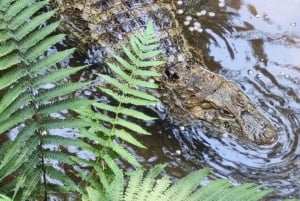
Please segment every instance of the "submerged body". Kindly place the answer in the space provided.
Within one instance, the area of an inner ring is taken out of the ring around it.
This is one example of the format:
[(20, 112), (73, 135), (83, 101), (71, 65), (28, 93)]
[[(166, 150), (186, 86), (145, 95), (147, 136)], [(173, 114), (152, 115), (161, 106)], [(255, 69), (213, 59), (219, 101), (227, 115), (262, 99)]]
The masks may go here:
[(175, 13), (175, 8), (172, 1), (137, 0), (125, 0), (121, 1), (113, 0), (104, 1), (86, 0), (56, 0), (55, 5), (59, 8), (60, 14), (63, 20), (63, 30), (71, 32), (85, 44), (92, 44), (96, 43), (106, 50), (108, 55), (116, 50), (116, 47), (121, 47), (120, 43), (130, 35), (144, 29), (148, 21), (152, 20), (154, 24), (164, 50), (163, 59), (167, 61), (166, 66), (161, 70), (165, 75), (161, 82), (162, 94), (162, 100), (170, 107), (170, 115), (172, 115), (181, 122), (190, 121), (190, 117), (194, 119), (198, 119), (210, 123), (216, 127), (222, 132), (236, 136), (241, 139), (250, 141), (256, 144), (270, 144), (277, 140), (277, 133), (268, 120), (256, 110), (254, 106), (244, 93), (240, 90), (238, 86), (232, 82), (217, 74), (211, 72), (206, 69), (202, 59), (201, 50), (195, 48), (188, 45), (182, 34), (182, 28), (177, 24)]

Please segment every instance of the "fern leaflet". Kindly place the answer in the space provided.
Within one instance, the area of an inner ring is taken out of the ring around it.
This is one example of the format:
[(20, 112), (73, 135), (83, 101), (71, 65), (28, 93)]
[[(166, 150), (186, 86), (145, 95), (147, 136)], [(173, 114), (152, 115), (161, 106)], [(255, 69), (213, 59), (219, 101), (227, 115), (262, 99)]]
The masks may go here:
[[(59, 26), (59, 22), (43, 24), (54, 15), (55, 11), (40, 11), (50, 1), (22, 0), (1, 0), (0, 5), (0, 69), (1, 73), (0, 84), (1, 95), (0, 100), (0, 133), (4, 141), (1, 145), (0, 164), (0, 191), (12, 195), (13, 200), (27, 200), (31, 197), (40, 196), (39, 194), (47, 195), (50, 190), (55, 188), (60, 189), (64, 185), (68, 186), (65, 190), (80, 191), (77, 186), (64, 172), (62, 168), (54, 168), (52, 164), (46, 161), (55, 161), (60, 164), (75, 164), (74, 159), (79, 157), (66, 153), (62, 153), (48, 148), (51, 146), (60, 149), (60, 147), (76, 146), (90, 150), (95, 150), (83, 141), (73, 139), (63, 136), (55, 136), (52, 129), (69, 128), (78, 129), (91, 126), (90, 122), (77, 118), (66, 117), (59, 119), (52, 115), (68, 109), (76, 109), (84, 106), (91, 105), (91, 101), (72, 97), (71, 93), (89, 84), (89, 82), (81, 83), (56, 83), (77, 72), (85, 67), (58, 69), (56, 63), (60, 62), (71, 54), (75, 49), (66, 50), (47, 56), (47, 50), (63, 39), (64, 34), (52, 35), (53, 31)], [(43, 89), (45, 84), (50, 84), (54, 87), (47, 90)], [(53, 184), (53, 180), (58, 181)]]

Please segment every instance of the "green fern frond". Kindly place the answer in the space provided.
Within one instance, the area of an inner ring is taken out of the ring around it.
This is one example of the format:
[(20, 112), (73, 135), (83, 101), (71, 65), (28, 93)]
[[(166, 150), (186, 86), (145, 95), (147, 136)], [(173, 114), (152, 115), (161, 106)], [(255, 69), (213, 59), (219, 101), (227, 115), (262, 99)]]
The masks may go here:
[(8, 21), (9, 21), (23, 9), (27, 6), (33, 1), (29, 0), (21, 0), (23, 1), (19, 1), (15, 2), (8, 8), (3, 17)]
[(200, 191), (196, 192), (193, 194), (191, 196), (192, 199), (200, 198), (205, 199), (212, 199), (217, 196), (214, 189), (219, 189), (221, 190), (217, 193), (223, 193), (223, 190), (230, 187), (230, 183), (226, 180), (216, 180), (212, 182), (211, 181), (210, 185), (203, 187)]
[(23, 175), (26, 177), (22, 186), (24, 186), (24, 189), (22, 189), (22, 196), (20, 200), (27, 200), (35, 189), (37, 189), (37, 187), (39, 183), (40, 179), (43, 175), (43, 171), (39, 168), (34, 168), (29, 174), (29, 172), (25, 172), (27, 173)]
[(33, 13), (35, 13), (42, 8), (48, 4), (49, 0), (47, 0), (43, 1), (37, 2), (32, 5), (27, 7), (28, 8), (23, 9), (22, 12), (20, 12), (12, 19), (8, 25), (7, 25), (10, 30), (15, 30), (21, 25), (27, 21), (25, 20), (27, 20), (31, 17)]
[(63, 185), (64, 186), (70, 189), (70, 190), (74, 190), (75, 188), (79, 193), (80, 191), (80, 190), (77, 185), (76, 185), (74, 181), (72, 181), (70, 177), (68, 177), (65, 173), (60, 170), (58, 170), (55, 168), (51, 166), (45, 166), (46, 175), (52, 179), (53, 179), (62, 183)]
[(4, 195), (0, 194), (0, 201), (12, 201), (12, 199)]
[(90, 83), (91, 82), (83, 82), (81, 83), (70, 83), (62, 84), (54, 88), (49, 89), (42, 92), (36, 97), (36, 101), (39, 102), (46, 102), (54, 98), (68, 94), (82, 88)]
[(135, 156), (134, 156), (128, 151), (123, 146), (116, 143), (110, 143), (109, 145), (110, 149), (111, 149), (116, 153), (124, 160), (128, 162), (136, 167), (141, 167), (140, 163), (137, 160)]
[(30, 37), (29, 37), (22, 41), (19, 45), (19, 49), (21, 52), (25, 52), (29, 49), (34, 46), (39, 42), (45, 38), (47, 36), (53, 32), (59, 26), (59, 22), (55, 22), (53, 23), (48, 25), (44, 28), (43, 29), (39, 29), (30, 34)]
[[(29, 34), (44, 22), (45, 22), (51, 18), (54, 15), (55, 11), (50, 11), (37, 16), (32, 19), (28, 24), (26, 23), (22, 25), (15, 31), (14, 35), (10, 34), (10, 37), (15, 39), (18, 41), (19, 41), (25, 37), (25, 36)], [(41, 51), (40, 53), (42, 53)], [(31, 1), (32, 3), (32, 0)]]
[(130, 175), (128, 185), (124, 194), (124, 199), (127, 200), (136, 200), (138, 199), (138, 195), (140, 191), (141, 188), (142, 190), (142, 186), (141, 186), (143, 179), (143, 172), (142, 170), (138, 170), (136, 171)]
[[(0, 134), (5, 142), (1, 143), (0, 166), (0, 180), (1, 188), (12, 195), (14, 200), (27, 200), (40, 191), (48, 191), (47, 186), (51, 179), (57, 180), (52, 189), (64, 185), (68, 186), (65, 190), (80, 191), (70, 177), (65, 176), (63, 169), (55, 168), (46, 161), (55, 161), (58, 165), (69, 164), (74, 164), (75, 158), (80, 158), (67, 153), (60, 153), (46, 147), (61, 147), (76, 146), (87, 151), (96, 151), (93, 147), (82, 140), (65, 137), (63, 132), (60, 136), (54, 136), (50, 130), (65, 128), (78, 129), (90, 127), (92, 123), (76, 117), (66, 117), (62, 119), (57, 118), (52, 114), (92, 105), (91, 101), (74, 97), (71, 93), (91, 83), (85, 82), (64, 83), (60, 81), (81, 70), (87, 66), (74, 68), (68, 67), (60, 69), (58, 64), (74, 52), (74, 49), (66, 50), (49, 55), (48, 50), (63, 39), (64, 34), (53, 34), (60, 22), (46, 23), (55, 14), (55, 10), (51, 11), (41, 11), (49, 1), (25, 0), (1, 0), (0, 5), (0, 69), (1, 73), (0, 82)], [(53, 84), (53, 88), (45, 89), (45, 85)]]
[[(32, 136), (37, 127), (36, 123), (34, 122), (33, 122), (20, 131), (19, 135), (21, 136), (16, 139), (17, 140), (11, 141), (10, 141), (5, 150), (5, 154), (3, 155), (2, 160), (0, 164), (0, 169), (1, 169), (5, 166), (11, 161), (12, 161), (12, 158), (20, 154), (21, 150), (24, 154), (25, 153), (23, 149), (24, 147), (29, 138)], [(22, 149), (18, 149), (21, 148), (23, 148)]]
[(157, 118), (151, 117), (147, 115), (142, 112), (140, 112), (134, 109), (126, 108), (119, 108), (116, 106), (109, 105), (102, 103), (98, 102), (94, 102), (93, 105), (94, 106), (98, 108), (98, 109), (105, 110), (110, 112), (117, 113), (117, 112), (121, 114), (137, 118), (138, 119), (146, 121), (154, 120)]
[(12, 87), (12, 89), (8, 91), (5, 95), (0, 101), (0, 113), (2, 113), (6, 108), (10, 106), (10, 104), (14, 101), (25, 91), (27, 82), (21, 82), (23, 83), (18, 83)]
[[(0, 70), (7, 70), (5, 69), (9, 68), (14, 65), (19, 64), (21, 63), (22, 59), (17, 53), (11, 53), (13, 54), (5, 55), (2, 59), (1, 57), (0, 64)], [(0, 37), (1, 39), (1, 34)]]
[[(38, 72), (39, 71), (43, 71), (48, 68), (61, 61), (65, 58), (72, 54), (73, 53), (75, 49), (66, 49), (68, 50), (61, 51), (43, 58), (43, 59), (36, 61), (36, 63), (34, 63), (30, 69), (28, 69), (30, 73)], [(82, 69), (77, 69), (80, 70)]]
[(93, 148), (88, 144), (80, 140), (60, 136), (52, 135), (45, 135), (47, 136), (43, 136), (42, 140), (45, 145), (51, 145), (56, 144), (54, 145), (69, 146), (73, 146), (82, 148), (86, 150), (93, 150)]
[[(122, 142), (125, 142), (140, 148), (146, 148), (131, 134), (135, 133), (143, 135), (150, 135), (147, 131), (139, 125), (127, 118), (127, 116), (135, 119), (148, 121), (156, 119), (134, 109), (129, 109), (126, 105), (135, 106), (151, 106), (158, 102), (157, 98), (144, 91), (145, 90), (158, 87), (158, 85), (147, 80), (155, 76), (162, 75), (151, 68), (164, 63), (163, 61), (159, 61), (155, 58), (161, 51), (159, 48), (159, 41), (155, 34), (151, 22), (147, 27), (147, 31), (139, 38), (133, 36), (128, 48), (124, 46), (123, 49), (125, 57), (114, 55), (115, 60), (106, 63), (114, 74), (114, 77), (103, 74), (96, 74), (101, 78), (106, 81), (109, 87), (98, 87), (102, 92), (114, 99), (116, 104), (108, 105), (104, 103), (93, 103), (92, 105), (97, 112), (92, 111), (91, 108), (82, 108), (75, 111), (80, 114), (82, 119), (89, 120), (93, 123), (89, 129), (81, 129), (82, 134), (99, 146), (101, 151), (97, 154), (98, 158), (96, 164), (101, 161), (107, 163), (109, 169), (114, 168), (111, 172), (117, 172), (117, 166), (113, 164), (115, 158), (118, 157), (137, 167), (141, 167), (136, 158), (126, 149)], [(101, 182), (106, 179), (100, 178)], [(133, 55), (138, 53), (138, 57)]]
[(114, 130), (114, 135), (119, 138), (125, 142), (126, 142), (137, 147), (145, 149), (147, 148), (135, 138), (128, 132), (122, 129), (123, 130), (117, 129)]
[(24, 76), (27, 72), (26, 73), (25, 69), (21, 68), (16, 68), (18, 69), (14, 69), (9, 72), (4, 75), (6, 76), (1, 76), (0, 79), (0, 90), (4, 89), (5, 88), (18, 80)]
[(91, 200), (92, 196), (94, 199), (96, 195), (102, 198), (107, 198), (104, 200), (123, 201), (130, 201), (134, 200), (145, 201), (155, 201), (159, 200), (168, 201), (223, 201), (227, 200), (234, 201), (239, 201), (243, 200), (248, 201), (257, 201), (259, 200), (271, 192), (270, 190), (264, 190), (261, 186), (253, 184), (243, 184), (235, 186), (232, 186), (228, 180), (216, 180), (202, 187), (200, 184), (207, 176), (209, 172), (209, 169), (205, 168), (192, 173), (181, 179), (173, 185), (171, 181), (167, 176), (157, 179), (157, 177), (161, 172), (165, 166), (160, 165), (155, 167), (145, 176), (142, 170), (135, 171), (129, 174), (129, 178), (127, 184), (123, 181), (127, 181), (122, 173), (118, 174), (107, 186), (108, 190), (105, 191), (106, 195), (100, 193), (101, 189), (97, 189), (89, 187), (85, 196), (85, 200)]
[(111, 182), (110, 187), (110, 191), (107, 193), (110, 195), (108, 199), (112, 201), (119, 201), (122, 197), (124, 192), (124, 188), (125, 182), (124, 178), (122, 174), (117, 174), (114, 180)]
[(75, 99), (68, 99), (61, 101), (56, 102), (52, 104), (48, 104), (41, 106), (40, 111), (39, 109), (39, 114), (42, 115), (49, 115), (52, 113), (61, 111), (65, 109), (69, 109), (70, 110), (74, 108), (74, 107), (79, 108), (79, 107), (91, 105), (91, 103), (92, 101), (85, 100), (87, 99), (73, 98)]
[[(166, 200), (171, 200), (173, 199), (182, 200), (187, 197), (190, 193), (196, 189), (199, 184), (199, 181), (203, 180), (207, 175), (209, 171), (208, 169), (202, 169), (202, 170), (192, 173), (191, 173), (179, 181), (174, 185), (167, 190), (164, 194), (161, 199)], [(184, 186), (188, 186), (190, 188), (183, 188)]]
[(4, 133), (6, 131), (11, 129), (17, 125), (28, 120), (32, 118), (34, 114), (34, 108), (30, 106), (22, 109), (10, 116), (10, 118), (5, 120), (1, 122), (0, 127), (0, 133)]
[(38, 43), (39, 44), (27, 50), (25, 54), (26, 60), (26, 61), (33, 62), (37, 57), (41, 55), (50, 48), (54, 46), (54, 45), (62, 40), (65, 36), (64, 34), (59, 34), (54, 36), (48, 37), (42, 41)]
[(53, 83), (69, 76), (77, 72), (86, 67), (87, 66), (81, 66), (83, 67), (74, 68), (70, 68), (62, 69), (58, 71), (51, 72), (41, 77), (37, 77), (34, 81), (35, 85), (33, 86), (37, 87), (35, 88), (43, 86), (45, 84), (49, 83)]

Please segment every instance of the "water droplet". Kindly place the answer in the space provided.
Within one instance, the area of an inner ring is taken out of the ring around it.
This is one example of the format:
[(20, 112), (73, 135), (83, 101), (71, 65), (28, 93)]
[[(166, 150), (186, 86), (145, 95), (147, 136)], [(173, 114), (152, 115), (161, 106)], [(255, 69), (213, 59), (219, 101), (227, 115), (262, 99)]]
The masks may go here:
[(175, 153), (177, 155), (181, 155), (181, 150), (176, 150)]
[(177, 0), (177, 5), (182, 5), (183, 3), (183, 1), (179, 0), (178, 2)]
[(195, 28), (198, 27), (196, 28), (201, 27), (201, 24), (198, 22), (194, 22), (193, 24)]
[(196, 16), (201, 16), (202, 15), (201, 12), (196, 12)]
[(285, 76), (285, 73), (281, 71), (280, 74), (281, 76)]
[(264, 17), (263, 18), (268, 21), (269, 19), (270, 21), (270, 17), (268, 15), (264, 15)]
[(156, 104), (156, 107), (159, 112), (165, 112), (166, 110), (166, 106), (162, 103), (160, 102)]
[(296, 22), (291, 22), (290, 25), (294, 27), (296, 26)]
[(159, 158), (157, 156), (153, 156), (151, 157), (146, 161), (150, 163), (157, 161), (156, 160)]
[(254, 72), (250, 69), (246, 72), (248, 72), (248, 75), (252, 75)]
[(45, 130), (41, 132), (41, 135), (44, 136), (48, 134), (47, 131), (45, 131)]
[(189, 31), (193, 32), (195, 30), (194, 27), (189, 27)]
[(184, 12), (184, 10), (182, 9), (178, 9), (176, 13), (179, 14), (183, 14)]
[(225, 2), (221, 2), (217, 5), (222, 8), (223, 7), (225, 7)]
[[(202, 10), (198, 13), (201, 14), (198, 16), (205, 15), (206, 15), (207, 11), (206, 10)], [(197, 13), (196, 12), (196, 14), (197, 14)]]
[(258, 14), (254, 17), (259, 18), (260, 18), (260, 15)]
[(151, 83), (155, 83), (155, 81), (156, 80), (152, 79), (147, 80)]
[(190, 24), (190, 21), (186, 20), (185, 22), (184, 20), (184, 25), (186, 25), (186, 26)]
[(89, 96), (93, 93), (91, 91), (87, 90), (86, 90), (82, 93), (86, 96)]
[(183, 130), (184, 132), (185, 128), (184, 126), (180, 126), (179, 128), (182, 132)]
[(210, 17), (214, 17), (216, 14), (213, 12), (208, 12), (208, 14)]
[(203, 31), (204, 30), (200, 27), (197, 27), (196, 30), (197, 32), (202, 33)]
[(256, 77), (257, 79), (258, 77), (258, 79), (262, 77), (262, 75), (261, 74), (257, 74)]
[(295, 84), (299, 84), (300, 82), (300, 80), (298, 78), (294, 78), (293, 81)]
[(192, 20), (192, 16), (186, 16), (185, 20), (190, 21)]

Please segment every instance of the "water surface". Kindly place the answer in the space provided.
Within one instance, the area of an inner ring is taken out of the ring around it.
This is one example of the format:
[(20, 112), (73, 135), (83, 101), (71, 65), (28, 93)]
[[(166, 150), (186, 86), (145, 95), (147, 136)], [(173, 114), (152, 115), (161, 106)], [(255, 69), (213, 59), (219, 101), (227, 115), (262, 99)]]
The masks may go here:
[[(194, 170), (204, 167), (210, 167), (212, 171), (212, 178), (216, 177), (229, 178), (233, 183), (250, 182), (261, 184), (276, 191), (266, 200), (277, 200), (290, 197), (300, 198), (300, 153), (298, 136), (300, 132), (300, 56), (300, 32), (299, 28), (300, 18), (300, 0), (273, 1), (247, 0), (243, 1), (237, 0), (226, 1), (218, 0), (191, 0), (177, 2), (177, 18), (185, 30), (184, 34), (190, 43), (202, 49), (204, 53), (206, 65), (212, 71), (220, 74), (236, 83), (250, 99), (259, 111), (271, 122), (278, 132), (279, 138), (276, 143), (266, 146), (257, 146), (226, 136), (217, 137), (211, 133), (217, 133), (212, 126), (201, 124), (189, 128), (171, 124), (168, 117), (164, 117), (164, 108), (158, 105), (157, 109), (161, 111), (159, 120), (142, 124), (154, 135), (139, 138), (149, 149), (145, 150), (130, 148), (145, 166), (151, 167), (159, 163), (169, 163), (165, 173), (175, 177), (181, 177)], [(92, 56), (90, 51), (86, 58), (91, 63), (101, 62)], [(88, 89), (83, 92), (87, 96), (96, 92)], [(155, 116), (157, 114), (150, 109), (145, 111)], [(92, 75), (93, 69), (86, 73), (87, 77)]]
[(298, 136), (300, 132), (300, 107), (299, 103), (300, 91), (300, 34), (299, 30), (300, 22), (300, 2), (296, 0), (278, 1), (263, 1), (255, 0), (241, 1), (237, 0), (227, 1), (207, 1), (195, 0), (178, 2), (177, 9), (182, 9), (185, 13), (176, 15), (182, 25), (186, 27), (184, 33), (190, 43), (204, 50), (206, 64), (210, 70), (216, 72), (237, 83), (258, 109), (273, 125), (279, 133), (279, 138), (277, 142), (268, 146), (256, 146), (225, 136), (218, 138), (211, 135), (212, 129), (202, 126), (191, 128), (173, 127), (163, 121), (155, 123), (152, 128), (154, 135), (148, 141), (150, 148), (147, 154), (143, 153), (141, 158), (148, 164), (167, 161), (171, 162), (169, 170), (169, 174), (180, 175), (204, 166), (212, 167), (215, 177), (229, 178), (235, 182), (254, 182), (276, 190), (267, 200), (277, 200), (290, 197), (300, 198), (300, 153)]

